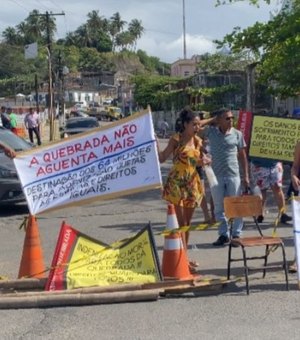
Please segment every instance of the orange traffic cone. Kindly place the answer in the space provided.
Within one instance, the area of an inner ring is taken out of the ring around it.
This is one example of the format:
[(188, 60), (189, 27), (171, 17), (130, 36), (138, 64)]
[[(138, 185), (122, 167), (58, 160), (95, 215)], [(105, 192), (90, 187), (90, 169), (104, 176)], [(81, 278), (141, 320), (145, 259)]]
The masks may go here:
[(35, 216), (29, 215), (23, 249), (22, 257), (20, 265), (18, 278), (26, 277), (35, 278), (45, 278), (45, 267), (42, 252), (39, 233), (37, 222)]
[[(162, 273), (165, 278), (170, 278), (182, 280), (187, 279), (194, 278), (194, 276), (190, 273), (188, 260), (186, 252), (183, 245), (181, 234), (180, 232), (174, 232), (169, 235), (165, 236), (164, 249), (163, 253), (162, 266)], [(178, 223), (175, 212), (174, 205), (170, 204), (168, 206), (167, 224), (166, 228), (171, 230), (178, 228)]]

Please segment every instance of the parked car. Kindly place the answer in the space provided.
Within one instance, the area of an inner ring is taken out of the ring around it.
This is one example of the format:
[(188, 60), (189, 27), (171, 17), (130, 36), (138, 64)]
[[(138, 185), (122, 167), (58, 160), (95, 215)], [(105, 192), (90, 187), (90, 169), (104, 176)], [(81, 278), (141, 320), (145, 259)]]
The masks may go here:
[[(21, 184), (18, 178), (16, 170), (12, 159), (8, 158), (4, 153), (2, 149), (0, 149), (0, 205), (9, 205), (22, 202), (25, 202), (25, 197), (22, 190)], [(19, 137), (6, 128), (0, 127), (0, 140), (11, 147), (17, 152), (26, 150), (31, 149), (34, 145)]]
[(66, 119), (68, 119), (74, 117), (86, 117), (90, 116), (86, 113), (80, 110), (76, 111), (72, 110), (67, 114), (66, 115)]
[(87, 132), (87, 131), (95, 128), (100, 127), (100, 125), (98, 121), (95, 117), (75, 117), (73, 118), (69, 118), (66, 122), (64, 127), (60, 129), (60, 134), (61, 138), (67, 138), (68, 136), (80, 133)]

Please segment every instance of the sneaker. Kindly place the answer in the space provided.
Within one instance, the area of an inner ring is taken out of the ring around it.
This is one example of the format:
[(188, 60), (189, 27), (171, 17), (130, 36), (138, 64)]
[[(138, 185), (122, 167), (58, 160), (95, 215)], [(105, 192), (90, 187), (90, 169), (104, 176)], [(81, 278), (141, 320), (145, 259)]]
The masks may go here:
[(260, 215), (257, 217), (257, 222), (260, 223), (262, 223), (264, 220), (264, 216)]
[(281, 215), (280, 222), (284, 224), (286, 224), (288, 222), (292, 221), (292, 217), (291, 217), (284, 213), (284, 214)]
[(223, 246), (229, 243), (230, 240), (229, 240), (228, 236), (221, 235), (214, 243), (213, 241), (213, 246)]

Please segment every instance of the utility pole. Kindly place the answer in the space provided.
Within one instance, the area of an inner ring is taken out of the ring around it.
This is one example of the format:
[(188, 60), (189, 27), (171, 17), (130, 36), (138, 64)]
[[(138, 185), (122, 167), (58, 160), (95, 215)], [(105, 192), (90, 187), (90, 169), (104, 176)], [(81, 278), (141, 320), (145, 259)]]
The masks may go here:
[(46, 31), (47, 41), (48, 63), (48, 114), (50, 129), (50, 133), (49, 140), (52, 141), (54, 140), (54, 120), (55, 116), (53, 110), (53, 88), (52, 67), (52, 46), (50, 30), (50, 17), (53, 16), (65, 15), (65, 13), (64, 12), (60, 13), (54, 13), (46, 11), (46, 13), (44, 14), (37, 14), (37, 16), (42, 16), (46, 18)]
[(39, 115), (39, 99), (38, 84), (38, 77), (36, 73), (35, 75), (35, 87), (36, 103), (36, 110)]
[(186, 44), (186, 31), (185, 14), (185, 0), (183, 0), (183, 55), (184, 59), (187, 59)]
[(246, 69), (247, 89), (246, 107), (247, 111), (252, 112), (253, 114), (255, 107), (255, 69), (258, 63), (259, 62), (254, 62), (252, 63), (247, 65)]
[(58, 90), (59, 110), (59, 127), (63, 126), (65, 123), (65, 107), (64, 109), (65, 103), (65, 92), (64, 79), (65, 75), (69, 72), (68, 68), (62, 64), (61, 50), (59, 50), (58, 61), (58, 79), (59, 81), (58, 86)]

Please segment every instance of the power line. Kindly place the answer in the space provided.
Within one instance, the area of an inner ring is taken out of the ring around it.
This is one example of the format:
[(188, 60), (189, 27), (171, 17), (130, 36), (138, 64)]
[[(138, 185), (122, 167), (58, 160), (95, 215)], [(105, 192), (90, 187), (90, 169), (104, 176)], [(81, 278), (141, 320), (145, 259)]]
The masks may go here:
[(61, 6), (52, 0), (49, 1), (53, 4), (55, 4), (53, 5), (59, 8), (59, 9), (63, 11), (62, 7), (59, 7)]
[(43, 7), (47, 10), (50, 9), (44, 5), (41, 1), (37, 0), (34, 1), (39, 4), (39, 5)]
[(15, 3), (16, 4), (20, 7), (22, 8), (27, 12), (28, 12), (28, 8), (25, 7), (19, 3), (15, 0), (10, 0), (10, 1)]

